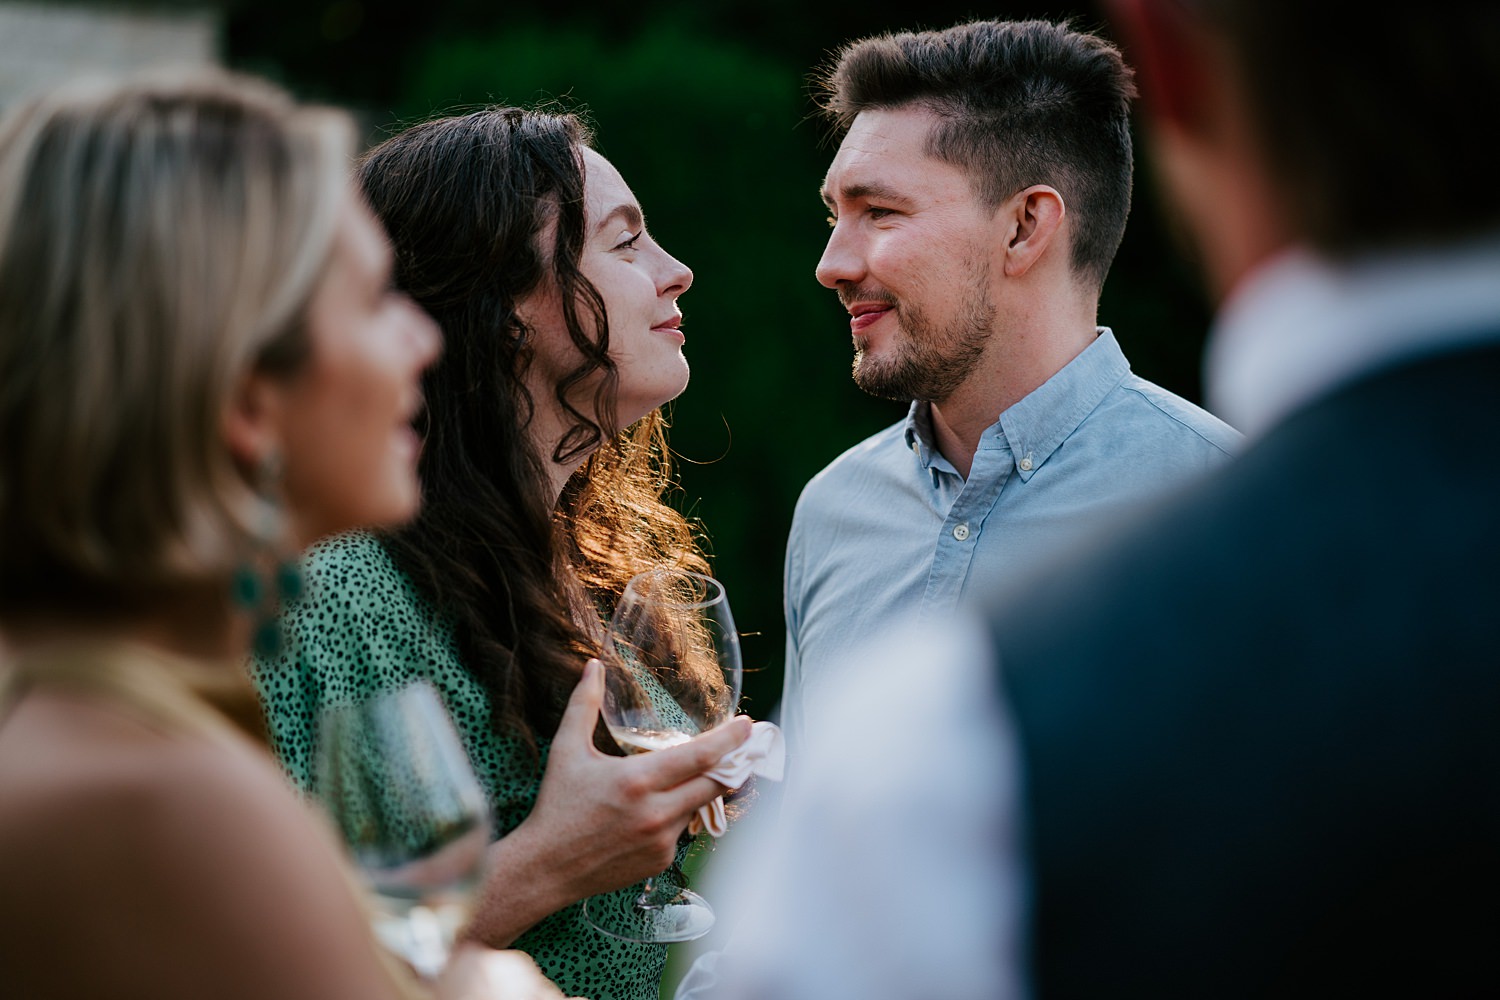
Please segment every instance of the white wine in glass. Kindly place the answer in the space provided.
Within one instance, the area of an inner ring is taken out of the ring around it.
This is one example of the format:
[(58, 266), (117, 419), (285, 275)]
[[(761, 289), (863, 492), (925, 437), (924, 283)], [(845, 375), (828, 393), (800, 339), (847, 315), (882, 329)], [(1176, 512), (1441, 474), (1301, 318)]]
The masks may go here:
[[(628, 755), (673, 747), (730, 719), (737, 709), (741, 690), (742, 668), (739, 640), (723, 585), (709, 576), (663, 567), (637, 575), (627, 584), (608, 626), (603, 655), (606, 683), (602, 714), (610, 734)], [(603, 933), (627, 940), (665, 943), (692, 940), (708, 932), (714, 921), (713, 910), (701, 896), (659, 878), (649, 879), (635, 899), (622, 899), (620, 894), (594, 896), (585, 902), (585, 918)]]
[(442, 701), (429, 683), (420, 681), (360, 704), (333, 708), (323, 716), (313, 780), (315, 794), (334, 820), (365, 881), (372, 899), (374, 928), (382, 943), (426, 978), (436, 978), (447, 961), (455, 935), (467, 917), (472, 892), (482, 876), (492, 824), (487, 801)]

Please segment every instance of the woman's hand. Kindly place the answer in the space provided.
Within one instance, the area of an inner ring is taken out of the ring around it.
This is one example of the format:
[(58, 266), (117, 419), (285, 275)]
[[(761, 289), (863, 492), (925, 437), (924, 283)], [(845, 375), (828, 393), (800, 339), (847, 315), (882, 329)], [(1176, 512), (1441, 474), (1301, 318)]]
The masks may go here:
[(491, 846), (490, 871), (465, 936), (503, 948), (524, 930), (547, 915), (588, 896), (628, 886), (667, 869), (673, 862), (678, 838), (697, 809), (726, 790), (705, 775), (723, 755), (743, 743), (750, 733), (750, 719), (741, 717), (676, 747), (619, 758), (599, 752), (592, 743), (604, 692), (603, 666), (591, 659), (570, 700), (553, 741), (538, 798), (531, 813), (517, 829)]
[(530, 957), (519, 951), (496, 951), (470, 944), (456, 948), (437, 983), (436, 995), (439, 1000), (566, 1000), (561, 991), (544, 976)]

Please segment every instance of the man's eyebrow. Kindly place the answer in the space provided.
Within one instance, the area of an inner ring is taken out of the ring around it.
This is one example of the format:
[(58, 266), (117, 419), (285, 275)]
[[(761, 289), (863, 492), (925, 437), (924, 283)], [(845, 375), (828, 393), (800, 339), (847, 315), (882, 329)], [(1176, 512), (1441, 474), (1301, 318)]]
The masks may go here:
[(609, 211), (600, 221), (595, 230), (596, 234), (600, 232), (617, 220), (623, 221), (629, 228), (639, 229), (644, 227), (644, 218), (639, 206), (629, 203), (621, 203)]
[[(849, 185), (838, 190), (842, 200), (867, 200), (871, 199), (890, 202), (905, 203), (908, 199), (897, 190), (876, 182)], [(827, 207), (834, 208), (833, 196), (825, 186), (819, 193)]]

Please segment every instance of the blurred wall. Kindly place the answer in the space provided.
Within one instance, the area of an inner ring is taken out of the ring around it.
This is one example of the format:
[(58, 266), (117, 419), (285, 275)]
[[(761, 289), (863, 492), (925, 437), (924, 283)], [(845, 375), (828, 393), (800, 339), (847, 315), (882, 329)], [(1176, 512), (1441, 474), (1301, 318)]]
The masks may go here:
[(217, 8), (180, 4), (165, 7), (0, 1), (0, 108), (32, 91), (47, 87), (77, 75), (95, 72), (118, 73), (161, 64), (201, 64), (219, 61), (222, 14)]

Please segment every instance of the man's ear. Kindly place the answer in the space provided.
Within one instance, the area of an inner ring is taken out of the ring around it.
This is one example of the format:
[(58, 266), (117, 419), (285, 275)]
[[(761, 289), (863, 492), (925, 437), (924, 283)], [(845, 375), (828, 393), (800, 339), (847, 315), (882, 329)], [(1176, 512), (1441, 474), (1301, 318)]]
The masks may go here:
[(1056, 189), (1046, 185), (1034, 185), (1017, 193), (1001, 207), (1000, 212), (1005, 214), (1009, 235), (1004, 258), (1004, 273), (1010, 277), (1016, 277), (1026, 273), (1041, 258), (1059, 233), (1066, 209), (1062, 196)]
[(283, 382), (259, 372), (251, 372), (241, 377), (231, 394), (223, 419), (223, 432), (226, 445), (237, 464), (247, 471), (256, 470), (271, 456), (281, 452), (284, 433), (285, 387)]
[(1127, 61), (1135, 70), (1142, 106), (1157, 125), (1190, 132), (1202, 126), (1211, 115), (1208, 90), (1217, 79), (1210, 60), (1215, 59), (1204, 30), (1184, 4), (1159, 0), (1107, 0), (1106, 7), (1121, 39)]

